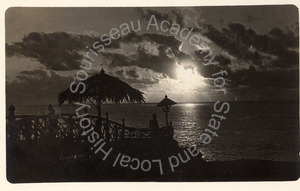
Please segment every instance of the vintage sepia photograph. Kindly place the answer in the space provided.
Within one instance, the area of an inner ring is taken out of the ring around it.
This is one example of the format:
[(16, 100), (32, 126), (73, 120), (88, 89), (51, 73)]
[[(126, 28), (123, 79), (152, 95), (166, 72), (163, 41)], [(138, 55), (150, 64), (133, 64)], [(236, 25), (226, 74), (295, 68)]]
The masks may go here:
[(9, 7), (5, 13), (5, 70), (6, 150), (6, 178), (11, 183), (77, 182), (188, 182), (253, 181), (294, 181), (299, 179), (300, 170), (299, 109), (299, 10), (295, 5), (251, 5), (245, 6), (132, 7)]

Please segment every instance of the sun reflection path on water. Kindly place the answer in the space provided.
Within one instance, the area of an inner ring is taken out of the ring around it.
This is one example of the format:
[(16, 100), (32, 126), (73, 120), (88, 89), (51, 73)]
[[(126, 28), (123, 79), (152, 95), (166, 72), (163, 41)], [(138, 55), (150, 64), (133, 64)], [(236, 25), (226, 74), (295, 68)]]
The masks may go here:
[(171, 120), (173, 121), (174, 131), (174, 137), (178, 142), (180, 146), (188, 147), (189, 146), (193, 144), (199, 145), (200, 140), (200, 135), (203, 130), (202, 128), (204, 128), (208, 118), (210, 108), (207, 104), (199, 103), (178, 103), (180, 104), (174, 106), (172, 109), (171, 116)]
[(184, 106), (189, 108), (193, 108), (197, 105), (194, 103), (187, 103), (185, 104), (184, 105)]

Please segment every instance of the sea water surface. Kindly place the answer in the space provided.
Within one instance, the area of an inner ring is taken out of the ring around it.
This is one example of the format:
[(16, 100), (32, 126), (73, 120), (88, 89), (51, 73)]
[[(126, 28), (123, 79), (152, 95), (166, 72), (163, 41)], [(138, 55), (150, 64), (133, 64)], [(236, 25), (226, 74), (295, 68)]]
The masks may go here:
[[(213, 107), (214, 103), (185, 103), (172, 106), (169, 116), (169, 120), (172, 121), (174, 128), (174, 138), (178, 141), (179, 145), (187, 147), (195, 143), (199, 147), (204, 159), (208, 161), (221, 161), (243, 159), (256, 159), (280, 161), (299, 161), (299, 107), (297, 103), (285, 102), (230, 102), (230, 109), (227, 114), (223, 114), (226, 119), (220, 121), (220, 127), (216, 132), (219, 136), (212, 137), (212, 141), (207, 145), (201, 143), (200, 137), (205, 131), (212, 114), (217, 114)], [(108, 111), (110, 120), (121, 123), (123, 117), (126, 121), (126, 126), (142, 128), (148, 128), (149, 122), (155, 112), (161, 127), (166, 125), (165, 116), (161, 109), (156, 107), (156, 104), (102, 104), (102, 115)], [(15, 114), (31, 115), (42, 114), (47, 114), (47, 105), (15, 105), (16, 109)], [(65, 105), (61, 106), (54, 106), (56, 113), (74, 113), (78, 106), (74, 105)], [(96, 109), (92, 106), (88, 113), (96, 115)]]

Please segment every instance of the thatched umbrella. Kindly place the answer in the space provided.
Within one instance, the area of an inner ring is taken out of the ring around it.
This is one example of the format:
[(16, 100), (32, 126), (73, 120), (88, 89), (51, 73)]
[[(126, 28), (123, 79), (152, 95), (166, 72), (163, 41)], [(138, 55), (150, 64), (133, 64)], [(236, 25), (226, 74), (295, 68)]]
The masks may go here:
[(168, 112), (170, 112), (170, 109), (172, 105), (177, 104), (177, 103), (167, 97), (167, 95), (165, 95), (165, 98), (159, 103), (158, 103), (156, 107), (161, 107), (164, 113), (165, 111), (166, 115), (166, 120), (167, 126), (169, 126), (168, 121)]
[[(85, 91), (81, 95), (79, 91), (73, 93), (68, 89), (64, 91), (59, 94), (58, 99), (59, 105), (63, 104), (66, 100), (69, 104), (76, 102), (85, 102), (88, 100), (97, 108), (98, 114), (98, 119), (101, 120), (101, 104), (105, 102), (110, 101), (114, 103), (120, 103), (126, 101), (126, 102), (139, 103), (145, 102), (144, 93), (139, 91), (140, 90), (135, 89), (126, 83), (115, 77), (106, 74), (102, 68), (100, 74), (96, 74), (87, 79), (82, 81), (86, 87)], [(96, 105), (94, 102), (92, 101), (96, 101)]]

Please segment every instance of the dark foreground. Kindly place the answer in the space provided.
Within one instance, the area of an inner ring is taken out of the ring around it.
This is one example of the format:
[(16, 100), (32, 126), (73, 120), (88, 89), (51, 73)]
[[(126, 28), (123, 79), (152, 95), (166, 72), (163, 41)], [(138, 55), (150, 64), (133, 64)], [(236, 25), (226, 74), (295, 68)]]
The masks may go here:
[[(62, 150), (63, 146), (59, 146), (54, 144), (33, 144), (25, 149), (17, 145), (7, 144), (7, 178), (9, 182), (16, 183), (49, 182), (88, 182), (133, 181), (185, 181), (189, 182), (194, 181), (280, 181), (297, 180), (299, 177), (299, 162), (281, 162), (258, 160), (242, 160), (218, 162), (207, 162), (203, 161), (200, 154), (194, 157), (185, 149), (178, 147), (176, 141), (160, 142), (131, 141), (127, 142), (124, 141), (108, 145), (102, 148), (107, 152), (110, 148), (114, 148), (107, 159), (103, 160), (104, 154), (100, 152), (95, 155), (88, 147), (71, 148)], [(157, 163), (151, 163), (151, 169), (145, 162), (143, 168), (149, 171), (146, 172), (141, 169), (141, 163), (146, 159), (150, 161), (157, 159), (161, 159), (162, 165), (162, 170)], [(174, 156), (171, 161), (174, 166), (174, 172), (172, 172), (169, 157)], [(122, 162), (117, 160), (119, 152), (121, 156), (130, 156), (124, 157)], [(73, 155), (78, 151), (85, 153), (90, 153), (83, 155)], [(178, 166), (175, 164), (179, 158), (179, 154), (181, 155), (181, 159), (184, 163), (179, 160)], [(130, 166), (137, 167), (139, 162), (139, 168), (132, 170)]]

